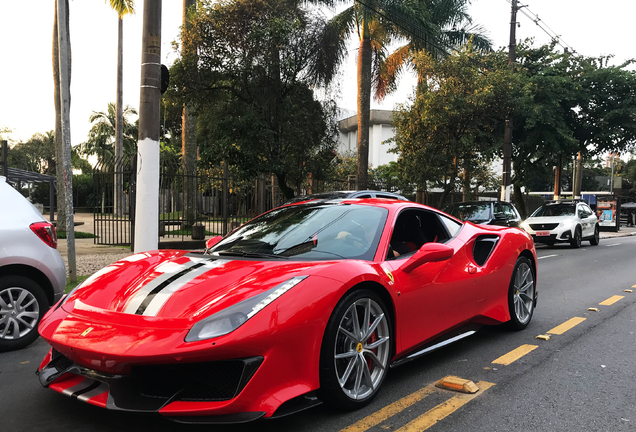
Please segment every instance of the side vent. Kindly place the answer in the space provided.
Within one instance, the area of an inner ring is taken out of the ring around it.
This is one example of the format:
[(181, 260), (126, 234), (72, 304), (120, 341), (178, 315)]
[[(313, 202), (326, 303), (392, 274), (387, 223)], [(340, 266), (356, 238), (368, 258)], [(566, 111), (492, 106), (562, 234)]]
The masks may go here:
[(473, 251), (473, 256), (474, 260), (479, 266), (483, 266), (486, 262), (490, 256), (496, 245), (499, 240), (499, 237), (495, 235), (482, 235), (477, 238), (474, 244)]

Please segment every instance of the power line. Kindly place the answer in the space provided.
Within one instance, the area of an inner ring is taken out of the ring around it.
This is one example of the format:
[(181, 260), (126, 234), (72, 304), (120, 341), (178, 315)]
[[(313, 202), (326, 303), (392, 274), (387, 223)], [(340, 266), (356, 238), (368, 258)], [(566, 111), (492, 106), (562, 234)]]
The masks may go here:
[[(542, 30), (554, 41), (559, 45), (566, 51), (572, 53), (576, 53), (576, 51), (573, 47), (563, 40), (563, 38), (555, 32), (536, 14), (529, 9), (527, 5), (522, 5), (518, 7), (518, 10), (534, 23)], [(512, 4), (511, 0), (505, 0), (510, 4)]]

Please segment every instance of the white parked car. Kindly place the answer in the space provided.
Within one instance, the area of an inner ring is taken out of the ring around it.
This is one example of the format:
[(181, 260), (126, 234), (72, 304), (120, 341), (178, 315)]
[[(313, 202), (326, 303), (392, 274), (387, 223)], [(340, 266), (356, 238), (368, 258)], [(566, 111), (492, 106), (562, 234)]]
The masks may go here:
[(7, 184), (4, 177), (0, 177), (0, 352), (23, 348), (37, 339), (39, 322), (46, 311), (62, 297), (66, 282), (66, 272), (65, 265), (60, 254), (57, 250), (57, 240), (55, 227), (43, 218), (42, 214), (16, 190)]
[(545, 204), (537, 209), (533, 214), (519, 226), (531, 235), (536, 243), (541, 243), (552, 245), (558, 242), (568, 242), (574, 248), (579, 248), (582, 240), (588, 240), (593, 245), (599, 245), (599, 225), (597, 217), (585, 202), (569, 201), (558, 202)]

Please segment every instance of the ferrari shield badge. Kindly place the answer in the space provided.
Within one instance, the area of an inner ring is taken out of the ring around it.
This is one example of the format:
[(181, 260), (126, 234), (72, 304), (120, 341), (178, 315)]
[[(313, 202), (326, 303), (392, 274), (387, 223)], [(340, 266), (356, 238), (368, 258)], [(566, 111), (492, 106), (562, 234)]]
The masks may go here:
[(394, 277), (389, 269), (384, 268), (384, 270), (386, 274), (389, 278), (392, 283), (394, 282)]
[(81, 333), (81, 336), (84, 337), (90, 333), (93, 329), (93, 327), (89, 327)]

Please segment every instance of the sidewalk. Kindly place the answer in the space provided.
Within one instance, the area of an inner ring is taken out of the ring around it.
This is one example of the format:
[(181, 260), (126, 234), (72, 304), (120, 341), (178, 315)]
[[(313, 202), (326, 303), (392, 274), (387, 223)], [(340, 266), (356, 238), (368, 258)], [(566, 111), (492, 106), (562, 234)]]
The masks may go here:
[(605, 232), (601, 231), (600, 233), (600, 237), (601, 239), (621, 237), (632, 236), (636, 235), (636, 227), (629, 227), (621, 226), (619, 231), (617, 232)]

